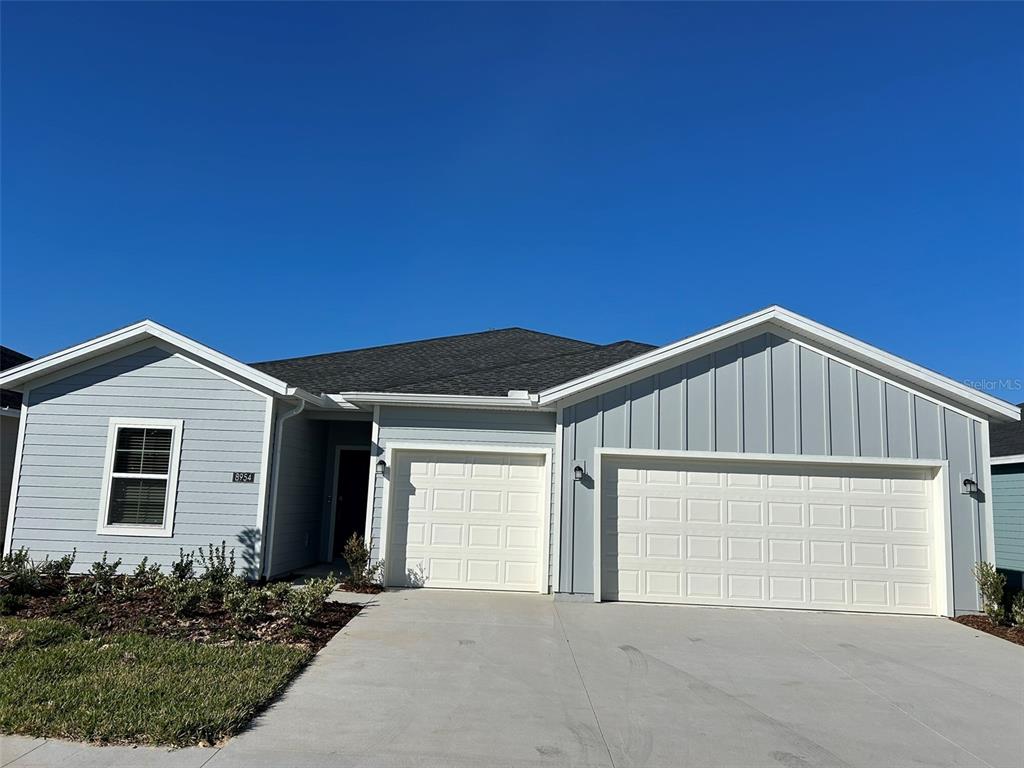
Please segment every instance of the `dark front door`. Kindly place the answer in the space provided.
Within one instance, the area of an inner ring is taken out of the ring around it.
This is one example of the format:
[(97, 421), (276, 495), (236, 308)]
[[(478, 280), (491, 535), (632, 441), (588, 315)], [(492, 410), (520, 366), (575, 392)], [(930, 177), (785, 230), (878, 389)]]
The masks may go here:
[(333, 554), (339, 556), (345, 543), (353, 533), (364, 534), (365, 526), (368, 478), (370, 454), (368, 450), (357, 450), (341, 449), (339, 453), (338, 478), (336, 491)]

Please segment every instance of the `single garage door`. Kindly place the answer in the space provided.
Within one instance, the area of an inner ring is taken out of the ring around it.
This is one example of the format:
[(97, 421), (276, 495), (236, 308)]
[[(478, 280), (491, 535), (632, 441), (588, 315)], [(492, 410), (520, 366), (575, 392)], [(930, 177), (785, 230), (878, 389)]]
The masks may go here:
[(542, 587), (542, 561), (546, 476), (544, 455), (522, 454), (403, 451), (395, 453), (388, 549), (388, 584), (490, 590), (539, 591)]
[(713, 460), (668, 460), (605, 457), (602, 473), (601, 597), (610, 600), (926, 614), (945, 612), (944, 536), (932, 468), (852, 468), (847, 465), (787, 465), (740, 461), (729, 464)]

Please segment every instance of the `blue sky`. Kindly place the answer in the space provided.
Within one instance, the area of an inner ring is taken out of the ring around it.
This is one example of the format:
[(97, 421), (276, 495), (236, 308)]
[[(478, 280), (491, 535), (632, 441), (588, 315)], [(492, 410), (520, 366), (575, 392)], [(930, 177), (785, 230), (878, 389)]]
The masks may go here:
[(628, 338), (661, 344), (775, 302), (960, 380), (1018, 380), (994, 393), (1021, 402), (1024, 367), (1024, 6), (963, 4), (585, 5), (3, 3), (2, 10), (0, 337), (4, 344), (37, 356), (148, 316), (246, 361), (516, 325), (602, 342)]

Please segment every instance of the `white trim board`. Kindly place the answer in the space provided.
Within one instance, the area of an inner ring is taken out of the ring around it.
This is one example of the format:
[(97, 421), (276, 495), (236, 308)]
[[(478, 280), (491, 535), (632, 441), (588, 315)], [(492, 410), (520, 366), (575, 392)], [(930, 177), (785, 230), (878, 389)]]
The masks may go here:
[(778, 306), (772, 306), (565, 383), (546, 389), (539, 393), (538, 404), (545, 406), (609, 382), (666, 362), (684, 354), (692, 353), (742, 333), (751, 333), (757, 329), (777, 327), (819, 343), (846, 356), (960, 404), (977, 412), (1004, 421), (1020, 421), (1020, 408), (981, 392), (846, 335)]
[(775, 465), (821, 467), (834, 466), (841, 467), (926, 469), (933, 471), (932, 479), (936, 518), (941, 524), (936, 532), (938, 550), (944, 553), (940, 562), (936, 562), (936, 583), (938, 592), (935, 603), (945, 616), (954, 616), (952, 569), (952, 545), (949, 515), (951, 509), (947, 477), (949, 470), (947, 460), (819, 456), (806, 456), (795, 454), (767, 454), (701, 451), (675, 451), (648, 449), (594, 448), (594, 465), (591, 473), (594, 483), (593, 602), (602, 602), (601, 578), (602, 574), (602, 481), (603, 461), (607, 457), (687, 460), (767, 466)]
[(21, 418), (19, 419), (12, 476), (6, 528), (4, 533), (3, 550), (4, 555), (9, 554), (13, 549), (13, 535), (21, 470), (23, 447), (28, 416), (28, 408), (27, 403), (30, 390), (24, 392), (21, 408)]
[[(468, 443), (463, 444), (439, 443), (429, 441), (397, 440), (388, 442), (384, 452), (385, 463), (380, 546), (381, 558), (387, 561), (387, 550), (391, 517), (391, 477), (395, 452), (468, 453), (514, 454), (543, 456), (545, 460), (545, 472), (544, 491), (546, 499), (541, 547), (541, 563), (537, 593), (544, 594), (549, 593), (550, 571), (549, 567), (550, 553), (550, 539), (552, 515), (551, 493), (553, 472), (553, 449), (532, 446)], [(387, 567), (382, 576), (383, 585), (387, 587)]]
[(990, 460), (990, 464), (994, 466), (1013, 464), (1024, 463), (1024, 454), (1016, 454), (1014, 455), (1009, 455), (993, 457)]

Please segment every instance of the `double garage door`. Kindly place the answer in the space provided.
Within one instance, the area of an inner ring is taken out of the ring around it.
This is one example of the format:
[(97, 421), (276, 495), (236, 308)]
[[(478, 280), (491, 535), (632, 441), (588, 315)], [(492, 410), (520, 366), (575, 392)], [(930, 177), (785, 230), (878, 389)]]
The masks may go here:
[(602, 469), (600, 587), (602, 599), (611, 600), (925, 614), (943, 613), (945, 604), (944, 547), (943, 528), (932, 469), (787, 465), (699, 460), (605, 457)]
[(542, 591), (547, 571), (542, 565), (547, 499), (546, 455), (515, 453), (478, 453), (411, 451), (402, 450), (394, 454), (387, 546), (387, 584), (489, 590)]

